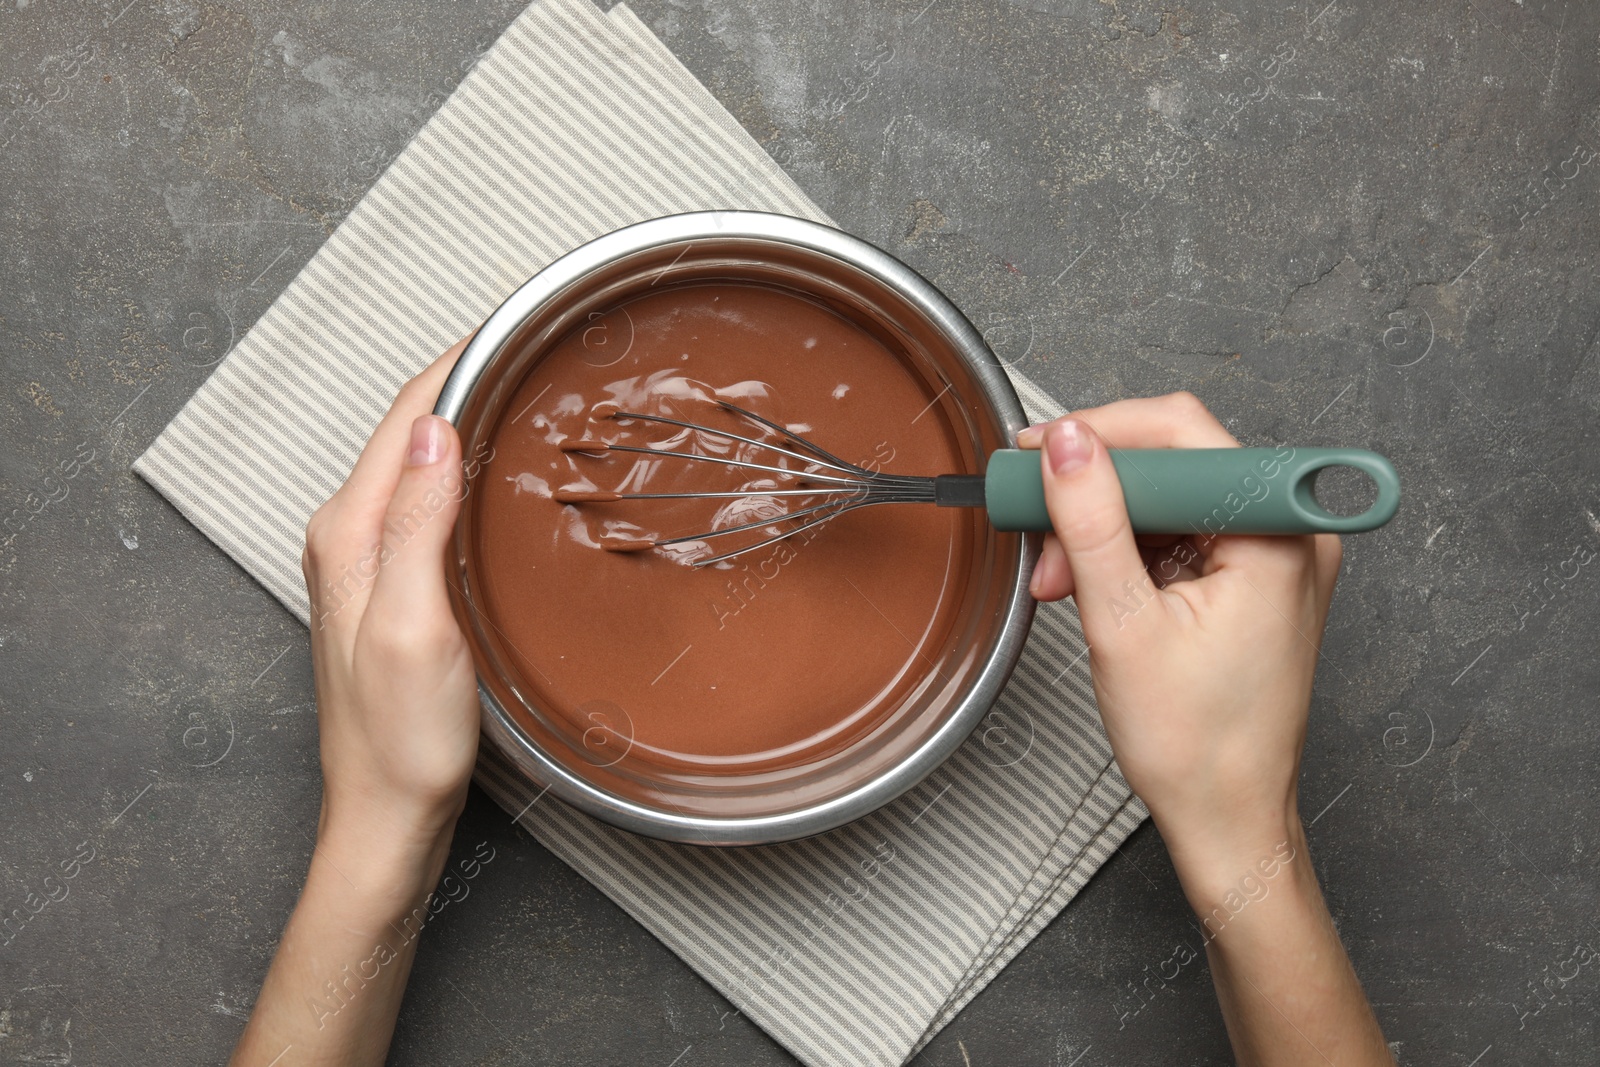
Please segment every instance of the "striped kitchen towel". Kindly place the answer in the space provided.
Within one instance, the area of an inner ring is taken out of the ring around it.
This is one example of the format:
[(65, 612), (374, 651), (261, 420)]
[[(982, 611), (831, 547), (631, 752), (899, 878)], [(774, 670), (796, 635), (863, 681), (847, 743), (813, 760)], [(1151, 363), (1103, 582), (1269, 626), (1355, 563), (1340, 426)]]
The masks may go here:
[[(646, 218), (690, 210), (741, 207), (829, 220), (624, 4), (604, 15), (587, 0), (539, 0), (518, 17), (265, 314), (134, 465), (139, 473), (304, 621), (309, 607), (298, 564), (307, 516), (339, 486), (400, 384), (485, 317), (520, 283), (564, 252), (603, 233)], [(549, 849), (579, 871), (713, 984), (729, 1004), (711, 1032), (744, 1015), (809, 1065), (898, 1065), (912, 1056), (1058, 913), (1146, 814), (1116, 769), (1093, 702), (1081, 630), (1070, 606), (1043, 605), (1013, 681), (969, 742), (920, 786), (872, 816), (810, 840), (759, 848), (720, 850), (661, 843), (615, 830), (550, 799), (485, 750), (476, 781)], [(1062, 407), (1030, 381), (1013, 376), (1031, 418), (1058, 416)]]

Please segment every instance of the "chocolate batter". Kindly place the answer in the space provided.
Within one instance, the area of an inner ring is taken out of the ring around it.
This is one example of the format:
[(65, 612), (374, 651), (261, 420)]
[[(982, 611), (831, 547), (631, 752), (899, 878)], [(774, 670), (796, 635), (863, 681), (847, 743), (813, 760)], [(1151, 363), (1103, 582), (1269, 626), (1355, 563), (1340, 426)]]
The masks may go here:
[(789, 291), (729, 281), (656, 291), (599, 314), (564, 338), (522, 382), (493, 438), (494, 459), (472, 497), (479, 604), (513, 654), (523, 696), (568, 737), (583, 736), (586, 748), (676, 774), (728, 776), (797, 766), (839, 753), (889, 722), (944, 652), (975, 548), (973, 512), (914, 505), (860, 508), (806, 534), (722, 563), (696, 568), (692, 563), (752, 542), (747, 534), (658, 548), (653, 541), (763, 519), (810, 502), (802, 498), (614, 500), (615, 492), (687, 492), (792, 486), (794, 481), (715, 463), (571, 449), (582, 440), (639, 445), (799, 468), (801, 464), (722, 437), (613, 416), (618, 410), (664, 415), (777, 442), (778, 437), (717, 407), (717, 397), (764, 416), (863, 466), (915, 474), (949, 473), (963, 467), (955, 437), (932, 390), (880, 341), (827, 308)]

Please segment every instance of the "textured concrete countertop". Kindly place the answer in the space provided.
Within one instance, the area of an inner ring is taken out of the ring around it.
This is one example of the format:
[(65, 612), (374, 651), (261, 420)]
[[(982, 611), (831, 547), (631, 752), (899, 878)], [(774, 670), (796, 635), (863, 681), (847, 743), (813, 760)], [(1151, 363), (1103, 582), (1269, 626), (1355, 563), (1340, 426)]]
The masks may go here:
[[(1403, 513), (1382, 532), (1351, 538), (1318, 677), (1301, 790), (1316, 862), (1339, 927), (1402, 1065), (1590, 1063), (1600, 1030), (1600, 965), (1571, 965), (1576, 944), (1596, 945), (1600, 683), (1600, 547), (1600, 301), (1597, 296), (1600, 9), (1577, 0), (1194, 2), (1166, 9), (1145, 0), (637, 0), (637, 11), (828, 212), (926, 273), (970, 313), (1000, 354), (1075, 406), (1183, 388), (1199, 394), (1245, 443), (1357, 444), (1390, 454), (1406, 483)], [(8, 912), (89, 842), (68, 889), (0, 947), (0, 1064), (221, 1063), (240, 1030), (306, 865), (318, 802), (315, 717), (306, 632), (128, 468), (519, 9), (518, 2), (0, 1), (0, 519), (0, 911)], [(455, 848), (490, 842), (498, 856), (424, 939), (390, 1062), (398, 1064), (782, 1064), (790, 1057), (743, 1020), (718, 1029), (725, 1002), (654, 940), (475, 793)], [(1195, 933), (1157, 834), (1144, 826), (1069, 908), (919, 1058), (926, 1065), (1168, 1065), (1230, 1062), (1203, 959), (1143, 999), (1133, 991)]]

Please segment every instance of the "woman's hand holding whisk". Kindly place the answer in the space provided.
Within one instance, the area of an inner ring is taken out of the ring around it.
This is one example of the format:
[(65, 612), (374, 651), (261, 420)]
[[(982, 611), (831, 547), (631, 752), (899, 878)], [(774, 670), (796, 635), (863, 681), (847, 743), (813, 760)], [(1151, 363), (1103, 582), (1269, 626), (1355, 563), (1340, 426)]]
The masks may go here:
[(1022, 432), (1019, 446), (1043, 449), (1045, 493), (1055, 531), (1047, 540), (1030, 588), (1041, 601), (1074, 596), (1089, 646), (1090, 671), (1106, 731), (1126, 780), (1150, 810), (1170, 852), (1184, 890), (1202, 923), (1220, 999), (1241, 1064), (1318, 1062), (1311, 1050), (1342, 1064), (1387, 1064), (1393, 1062), (1325, 910), (1308, 855), (1297, 806), (1297, 779), (1319, 646), (1342, 556), (1339, 541), (1332, 535), (1135, 537), (1108, 449), (1237, 447), (1238, 443), (1193, 395), (1181, 394), (1109, 404)]

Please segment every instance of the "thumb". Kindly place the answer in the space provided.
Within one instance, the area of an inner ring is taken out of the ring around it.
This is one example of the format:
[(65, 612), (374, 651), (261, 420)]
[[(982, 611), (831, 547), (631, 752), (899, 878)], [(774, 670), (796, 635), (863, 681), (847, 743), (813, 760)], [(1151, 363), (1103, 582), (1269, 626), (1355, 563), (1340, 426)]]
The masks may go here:
[(379, 573), (368, 608), (368, 615), (425, 628), (428, 624), (454, 623), (445, 583), (444, 554), (466, 491), (459, 438), (451, 422), (432, 414), (417, 417), (412, 424), (404, 465), (384, 518)]
[(1135, 543), (1119, 478), (1104, 441), (1083, 421), (1067, 417), (1046, 427), (1041, 447), (1044, 494), (1051, 521), (1067, 557), (1075, 586), (1074, 596), (1085, 634), (1091, 645), (1120, 629), (1156, 596)]

